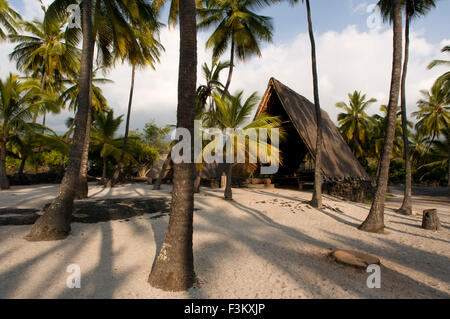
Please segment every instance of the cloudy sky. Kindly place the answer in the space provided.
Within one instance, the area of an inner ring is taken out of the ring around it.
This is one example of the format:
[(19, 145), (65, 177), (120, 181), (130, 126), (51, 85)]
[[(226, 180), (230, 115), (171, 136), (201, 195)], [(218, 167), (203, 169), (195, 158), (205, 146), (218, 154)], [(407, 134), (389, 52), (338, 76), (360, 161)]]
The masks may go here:
[[(321, 105), (335, 122), (338, 112), (334, 104), (340, 101), (347, 101), (347, 94), (357, 89), (378, 100), (368, 112), (377, 113), (381, 104), (387, 104), (392, 60), (392, 30), (389, 25), (378, 23), (379, 17), (370, 10), (375, 1), (345, 0), (312, 0), (312, 14), (316, 40), (318, 59), (319, 87)], [(312, 85), (310, 49), (304, 5), (290, 6), (285, 2), (259, 11), (264, 15), (272, 17), (275, 29), (272, 43), (262, 45), (262, 58), (255, 57), (245, 62), (238, 62), (231, 85), (231, 92), (244, 89), (247, 96), (256, 90), (262, 97), (270, 77), (274, 77), (312, 101)], [(161, 41), (166, 49), (156, 70), (140, 70), (137, 74), (131, 128), (142, 128), (147, 121), (154, 120), (160, 125), (176, 123), (176, 117), (179, 38), (178, 30), (165, 28), (161, 33)], [(437, 7), (424, 18), (413, 22), (411, 29), (411, 52), (407, 85), (407, 98), (409, 114), (416, 110), (416, 102), (420, 96), (420, 90), (429, 89), (435, 79), (445, 69), (426, 70), (427, 63), (436, 58), (449, 58), (439, 52), (442, 47), (450, 43), (450, 20), (448, 16), (450, 9), (450, 0), (440, 0)], [(130, 65), (119, 65), (105, 75), (115, 82), (102, 87), (110, 105), (117, 115), (126, 113), (131, 75)], [(26, 19), (40, 18), (42, 14), (38, 0), (10, 0), (11, 5)], [(8, 55), (12, 48), (12, 44), (2, 43), (0, 47), (0, 77), (4, 78), (10, 72), (17, 72), (14, 63), (9, 62)], [(205, 43), (211, 31), (201, 31), (198, 37), (198, 54), (199, 68), (205, 62), (210, 63), (211, 53), (205, 50)], [(47, 124), (58, 132), (64, 132), (64, 119), (72, 114), (64, 110), (61, 114), (48, 117)], [(167, 14), (163, 13), (160, 20), (166, 22)], [(199, 71), (199, 84), (203, 81)], [(52, 0), (43, 0), (47, 5)], [(224, 81), (227, 74), (223, 72)], [(224, 59), (230, 58), (225, 54)]]

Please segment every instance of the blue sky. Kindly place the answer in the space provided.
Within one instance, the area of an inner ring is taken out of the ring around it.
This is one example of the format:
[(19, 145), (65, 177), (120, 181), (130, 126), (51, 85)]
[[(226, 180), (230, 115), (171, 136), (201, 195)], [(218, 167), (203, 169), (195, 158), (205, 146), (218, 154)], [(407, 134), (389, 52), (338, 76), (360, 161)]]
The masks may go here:
[[(378, 1), (342, 0), (311, 0), (311, 7), (314, 31), (319, 34), (332, 30), (339, 32), (343, 30), (349, 25), (355, 25), (362, 29), (367, 28), (366, 21), (370, 14), (365, 10), (369, 4), (376, 4)], [(287, 1), (265, 9), (261, 11), (262, 14), (273, 17), (275, 26), (275, 42), (284, 41), (299, 32), (307, 32), (306, 9), (304, 4), (299, 3), (295, 6), (289, 5)], [(425, 32), (427, 38), (431, 41), (441, 41), (442, 39), (450, 36), (450, 0), (438, 0), (436, 9), (432, 10), (425, 18), (413, 21), (413, 28)]]
[[(383, 24), (377, 29), (369, 28), (367, 21), (372, 15), (367, 10), (368, 5), (376, 4), (375, 0), (311, 0), (312, 13), (317, 49), (321, 105), (335, 122), (339, 111), (335, 106), (336, 102), (347, 101), (347, 94), (357, 89), (371, 97), (375, 97), (378, 101), (369, 109), (369, 113), (377, 113), (381, 104), (386, 104), (388, 98), (392, 57), (392, 32), (389, 25)], [(310, 47), (307, 31), (305, 5), (300, 3), (293, 7), (286, 2), (257, 11), (261, 15), (272, 16), (274, 25), (273, 43), (262, 45), (262, 58), (255, 57), (243, 63), (238, 62), (231, 85), (231, 92), (244, 89), (245, 97), (256, 91), (262, 96), (267, 86), (269, 78), (273, 76), (299, 93), (312, 100), (312, 89)], [(161, 33), (161, 40), (166, 49), (156, 70), (142, 70), (137, 73), (131, 128), (142, 128), (145, 123), (153, 119), (160, 125), (175, 123), (176, 118), (179, 33), (177, 29), (164, 29)], [(441, 68), (430, 71), (425, 68), (432, 59), (441, 58), (450, 58), (440, 53), (440, 49), (445, 45), (450, 44), (450, 0), (438, 0), (438, 6), (425, 17), (414, 22), (411, 29), (411, 53), (407, 85), (407, 98), (409, 114), (417, 109), (416, 102), (421, 96), (420, 90), (429, 88), (437, 76), (447, 70)], [(116, 115), (126, 113), (131, 70), (128, 65), (119, 65), (105, 75), (115, 82), (101, 87)], [(9, 2), (27, 19), (43, 16), (38, 0), (13, 0)], [(12, 48), (11, 44), (0, 44), (0, 77), (4, 77), (10, 72), (16, 72), (14, 64), (8, 61), (8, 55)], [(200, 67), (202, 63), (210, 61), (210, 53), (204, 49), (204, 45), (211, 31), (199, 32), (198, 41), (199, 83), (203, 82)], [(62, 113), (48, 118), (49, 125), (58, 132), (64, 131), (64, 119), (71, 115), (67, 110)], [(162, 21), (166, 23), (166, 12), (162, 16)], [(228, 59), (230, 53), (226, 53), (222, 59)], [(52, 0), (43, 0), (46, 5)], [(225, 72), (221, 75), (225, 82)]]

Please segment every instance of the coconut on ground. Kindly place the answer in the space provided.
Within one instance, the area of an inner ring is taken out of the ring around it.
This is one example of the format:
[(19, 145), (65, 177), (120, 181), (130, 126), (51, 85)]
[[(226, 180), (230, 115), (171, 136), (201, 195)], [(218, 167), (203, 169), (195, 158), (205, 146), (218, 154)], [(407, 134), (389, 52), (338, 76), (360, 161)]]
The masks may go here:
[[(421, 229), (421, 215), (405, 216), (394, 213), (398, 205), (395, 199), (387, 205), (385, 222), (387, 234), (372, 234), (355, 229), (367, 215), (370, 205), (353, 203), (326, 196), (324, 200), (325, 208), (319, 211), (306, 204), (312, 194), (305, 192), (277, 189), (233, 189), (234, 202), (222, 200), (223, 190), (203, 189), (195, 198), (194, 231), (194, 256), (198, 285), (186, 292), (172, 293), (152, 288), (146, 281), (152, 264), (163, 241), (169, 217), (163, 214), (160, 218), (145, 215), (119, 220), (89, 224), (73, 223), (71, 235), (65, 240), (53, 242), (28, 242), (23, 239), (30, 226), (0, 226), (0, 298), (450, 298), (450, 204), (441, 198), (434, 202), (427, 198), (420, 198), (414, 206), (416, 215), (426, 208), (437, 208), (443, 230), (436, 232)], [(14, 188), (0, 193), (0, 207), (40, 208), (54, 197), (58, 189), (57, 185), (40, 185)], [(328, 254), (337, 249), (355, 250), (378, 256), (381, 260), (381, 288), (368, 288), (366, 282), (370, 272), (336, 263)], [(153, 191), (150, 185), (134, 184), (105, 189), (92, 184), (90, 191), (90, 199), (117, 198), (170, 198), (170, 187), (164, 184), (161, 191)], [(80, 265), (81, 272), (81, 289), (68, 289), (66, 283), (69, 273), (66, 268), (72, 264)]]

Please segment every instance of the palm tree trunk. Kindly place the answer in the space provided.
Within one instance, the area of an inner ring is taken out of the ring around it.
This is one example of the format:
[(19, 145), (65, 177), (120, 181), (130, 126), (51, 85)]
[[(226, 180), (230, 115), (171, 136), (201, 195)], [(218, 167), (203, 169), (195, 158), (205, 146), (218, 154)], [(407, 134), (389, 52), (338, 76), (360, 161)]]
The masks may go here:
[(125, 133), (122, 149), (121, 155), (119, 161), (118, 166), (114, 174), (111, 185), (114, 185), (118, 179), (120, 179), (121, 176), (123, 172), (123, 163), (125, 154), (127, 150), (127, 144), (129, 132), (129, 128), (131, 111), (133, 96), (135, 80), (135, 65), (133, 65), (132, 68), (132, 72), (131, 83), (129, 99), (127, 114)]
[(83, 41), (80, 69), (80, 80), (79, 103), (77, 114), (77, 122), (66, 172), (60, 186), (59, 192), (57, 196), (45, 212), (35, 223), (26, 237), (28, 241), (56, 240), (66, 238), (71, 229), (70, 224), (73, 208), (76, 185), (81, 167), (82, 155), (86, 139), (86, 135), (89, 135), (91, 111), (92, 85), (93, 54), (94, 42), (92, 31), (92, 14), (91, 7), (92, 1), (84, 0), (81, 5)]
[(400, 87), (400, 83), (402, 64), (402, 17), (401, 0), (394, 0), (394, 16), (393, 20), (394, 24), (393, 31), (393, 60), (391, 82), (390, 94), (387, 117), (388, 119), (381, 161), (379, 165), (380, 169), (377, 179), (377, 187), (374, 200), (369, 213), (366, 219), (359, 227), (360, 230), (371, 232), (384, 232), (384, 211), (385, 199), (388, 183), (390, 162), (395, 134), (395, 129), (397, 117), (397, 109)]
[(407, 70), (409, 55), (409, 29), (411, 17), (410, 18), (409, 12), (406, 12), (405, 33), (405, 43), (403, 68), (401, 82), (401, 107), (402, 125), (402, 129), (404, 148), (405, 170), (405, 175), (404, 196), (402, 206), (396, 211), (402, 214), (408, 215), (412, 215), (412, 179), (411, 162), (409, 148), (409, 143), (407, 122), (406, 99), (406, 82)]
[(9, 183), (6, 171), (6, 139), (4, 135), (3, 135), (1, 136), (0, 137), (1, 144), (0, 155), (0, 189), (2, 190), (9, 189)]
[(195, 172), (194, 189), (194, 193), (198, 193), (200, 192), (201, 176), (201, 170), (197, 170), (196, 168)]
[(23, 156), (21, 160), (21, 163), (18, 170), (18, 174), (19, 176), (23, 176), (24, 172), (25, 163), (26, 163), (27, 156)]
[(228, 94), (228, 92), (230, 85), (232, 77), (234, 65), (234, 57), (235, 45), (233, 37), (232, 36), (231, 43), (230, 64), (228, 77), (227, 80), (222, 96), (223, 97)]
[(226, 178), (226, 185), (224, 194), (224, 198), (227, 200), (232, 200), (232, 171), (233, 165), (232, 163), (228, 163), (227, 171)]
[(312, 69), (314, 97), (317, 127), (316, 149), (315, 160), (315, 165), (314, 184), (313, 195), (311, 203), (312, 206), (318, 208), (322, 208), (322, 184), (321, 167), (322, 145), (322, 140), (323, 136), (322, 131), (322, 121), (320, 105), (319, 98), (318, 77), (316, 57), (316, 52), (315, 43), (312, 24), (310, 4), (309, 0), (306, 0), (307, 13), (309, 34), (311, 45)]
[(101, 183), (102, 185), (106, 185), (106, 180), (107, 168), (107, 164), (106, 157), (104, 157), (103, 160), (103, 167)]
[[(191, 137), (190, 163), (174, 164), (173, 190), (169, 226), (164, 242), (147, 281), (154, 287), (169, 291), (182, 291), (192, 287), (195, 281), (192, 238), (193, 234), (193, 214), (194, 202), (193, 183), (194, 177), (193, 148), (193, 139)], [(180, 39), (180, 54), (178, 92), (177, 126), (188, 129), (192, 137), (194, 136), (194, 125), (196, 96), (197, 46), (196, 11), (195, 0), (184, 0), (179, 2)]]
[[(65, 155), (63, 155), (60, 162), (58, 174), (58, 180), (61, 180), (64, 174), (65, 170), (64, 164), (65, 162)], [(66, 133), (65, 132), (64, 140), (67, 144), (69, 141), (70, 136), (72, 133), (73, 129), (75, 126), (75, 119), (74, 119), (71, 124)]]
[(171, 151), (169, 151), (161, 169), (160, 173), (158, 177), (158, 178), (153, 186), (153, 190), (160, 190), (162, 180), (165, 174), (165, 172), (168, 166), (172, 161), (171, 156)]
[(86, 134), (82, 152), (81, 165), (77, 182), (75, 199), (84, 199), (88, 197), (88, 182), (87, 178), (88, 162), (89, 145), (90, 139), (90, 131), (91, 113), (89, 119), (89, 126), (86, 130)]

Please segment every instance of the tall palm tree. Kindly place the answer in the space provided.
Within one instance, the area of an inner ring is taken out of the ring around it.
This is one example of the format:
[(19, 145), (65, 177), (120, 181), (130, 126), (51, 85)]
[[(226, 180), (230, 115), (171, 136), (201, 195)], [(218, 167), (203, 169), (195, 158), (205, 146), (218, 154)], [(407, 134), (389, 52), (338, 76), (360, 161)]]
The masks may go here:
[[(409, 151), (409, 144), (407, 123), (406, 98), (406, 81), (409, 53), (409, 40), (410, 24), (413, 18), (417, 18), (426, 15), (430, 9), (435, 7), (435, 0), (404, 0), (405, 14), (405, 36), (404, 57), (401, 81), (401, 105), (402, 127), (403, 143), (404, 149), (405, 173), (404, 197), (401, 207), (396, 211), (402, 214), (408, 215), (412, 215), (412, 180), (411, 161)], [(392, 9), (393, 11), (392, 1), (384, 0), (380, 0), (379, 5), (384, 19), (392, 21)]]
[(6, 146), (8, 141), (14, 130), (18, 127), (28, 126), (27, 121), (32, 118), (32, 113), (36, 96), (40, 93), (39, 87), (39, 83), (33, 80), (23, 81), (19, 80), (19, 76), (17, 75), (10, 74), (6, 81), (0, 80), (0, 159), (0, 190), (9, 189), (9, 184), (6, 172)]
[[(22, 27), (26, 34), (17, 34), (9, 36), (10, 41), (17, 44), (12, 52), (9, 56), (10, 60), (16, 60), (17, 69), (36, 78), (40, 78), (43, 90), (48, 90), (51, 92), (57, 92), (63, 79), (76, 72), (79, 67), (80, 59), (80, 51), (76, 46), (66, 41), (66, 33), (64, 30), (65, 20), (59, 20), (52, 23), (45, 23), (39, 20), (35, 20), (31, 22), (23, 22)], [(51, 111), (58, 114), (59, 109), (48, 109), (48, 105), (42, 105), (39, 111), (43, 116), (43, 124), (45, 127), (46, 112)]]
[(132, 67), (132, 72), (129, 99), (126, 122), (124, 141), (120, 158), (118, 162), (118, 166), (114, 174), (111, 185), (115, 183), (122, 173), (124, 157), (127, 151), (127, 145), (133, 97), (135, 78), (136, 66), (144, 67), (149, 66), (153, 69), (155, 69), (155, 63), (159, 61), (160, 53), (165, 49), (159, 41), (159, 29), (161, 24), (154, 20), (154, 25), (148, 25), (143, 28), (135, 29), (138, 46), (134, 47), (130, 47), (124, 56), (118, 56), (117, 58), (128, 61)]
[[(58, 194), (46, 211), (32, 226), (26, 238), (31, 241), (54, 240), (66, 238), (70, 231), (70, 224), (77, 183), (80, 175), (82, 154), (86, 140), (90, 136), (92, 79), (94, 47), (94, 40), (92, 26), (92, 0), (84, 0), (81, 4), (81, 13), (83, 41), (79, 80), (80, 78), (79, 101), (75, 130), (72, 147), (70, 153), (66, 171), (62, 180)], [(55, 0), (49, 8), (47, 12), (51, 17), (58, 16), (64, 13), (67, 6), (68, 2)]]
[[(195, 279), (192, 242), (193, 230), (193, 219), (194, 197), (193, 189), (194, 171), (194, 163), (189, 163), (174, 164), (173, 187), (169, 227), (162, 247), (152, 269), (148, 280), (151, 285), (164, 290), (175, 291), (186, 290), (194, 285)], [(177, 127), (188, 129), (192, 137), (194, 133), (194, 123), (195, 113), (197, 69), (197, 42), (196, 9), (195, 0), (184, 0), (179, 3), (180, 43), (180, 56), (178, 90)], [(191, 137), (191, 161), (193, 157), (193, 141)]]
[(371, 232), (384, 232), (384, 207), (389, 175), (389, 170), (392, 151), (393, 142), (395, 134), (395, 126), (397, 118), (397, 109), (400, 91), (400, 86), (402, 63), (402, 0), (392, 0), (393, 4), (393, 58), (390, 93), (389, 97), (386, 133), (380, 162), (377, 177), (377, 186), (374, 199), (367, 217), (363, 223), (358, 228), (361, 230)]
[(337, 102), (336, 107), (344, 109), (345, 113), (338, 114), (339, 129), (344, 138), (351, 148), (356, 157), (360, 158), (365, 155), (365, 150), (370, 132), (371, 127), (373, 124), (372, 118), (366, 113), (367, 108), (373, 103), (377, 101), (374, 97), (366, 101), (366, 94), (361, 95), (361, 92), (355, 91), (351, 94), (348, 94), (349, 100), (349, 106), (344, 102)]
[[(316, 151), (314, 155), (315, 169), (314, 182), (313, 195), (311, 203), (314, 207), (322, 208), (322, 181), (321, 168), (322, 146), (323, 135), (322, 130), (322, 121), (319, 96), (318, 79), (317, 65), (316, 48), (312, 23), (310, 1), (308, 0), (302, 0), (302, 4), (305, 1), (307, 12), (308, 30), (311, 46), (312, 73), (313, 79), (313, 88), (317, 128)], [(300, 1), (298, 0), (288, 0), (290, 4), (294, 5)], [(271, 2), (278, 2), (281, 0), (275, 0)], [(269, 0), (264, 2), (270, 2)]]
[[(266, 163), (270, 161), (271, 164), (279, 163), (279, 149), (259, 139), (260, 130), (266, 130), (270, 134), (272, 129), (279, 128), (281, 124), (281, 120), (277, 117), (261, 114), (249, 123), (249, 117), (260, 99), (255, 92), (243, 102), (243, 90), (233, 95), (227, 95), (223, 97), (216, 93), (213, 96), (217, 109), (214, 119), (216, 121), (217, 127), (223, 130), (234, 129), (233, 133), (222, 135), (223, 138), (215, 138), (203, 148), (203, 153), (210, 154), (224, 143), (224, 152), (229, 145), (233, 145), (234, 163), (227, 163), (226, 176), (227, 176), (224, 197), (227, 200), (232, 200), (232, 189), (231, 185), (232, 177), (232, 171), (238, 156), (246, 159), (251, 158), (257, 159), (258, 155), (267, 156), (259, 159)], [(258, 153), (258, 149), (267, 149), (269, 154)], [(256, 135), (248, 134), (249, 130), (254, 130), (258, 133)]]
[(262, 1), (256, 0), (206, 0), (203, 8), (198, 9), (198, 14), (201, 19), (198, 25), (199, 29), (209, 28), (211, 25), (216, 26), (216, 28), (206, 43), (206, 47), (213, 49), (213, 59), (218, 60), (230, 47), (230, 63), (228, 76), (223, 93), (228, 93), (235, 63), (235, 54), (239, 60), (244, 60), (256, 54), (261, 57), (260, 45), (261, 41), (272, 42), (272, 25), (271, 18), (256, 14), (253, 10), (261, 6)]
[(106, 185), (106, 178), (108, 158), (113, 156), (117, 161), (121, 156), (120, 144), (122, 143), (122, 139), (116, 138), (116, 134), (123, 120), (123, 115), (115, 118), (113, 110), (109, 110), (105, 112), (95, 113), (91, 135), (91, 143), (94, 149), (98, 149), (100, 156), (103, 160), (102, 184)]
[(0, 28), (0, 41), (6, 40), (8, 31), (11, 34), (16, 34), (18, 26), (20, 29), (19, 23), (21, 20), (21, 16), (9, 6), (9, 3), (5, 0), (0, 0), (0, 24), (6, 29)]

